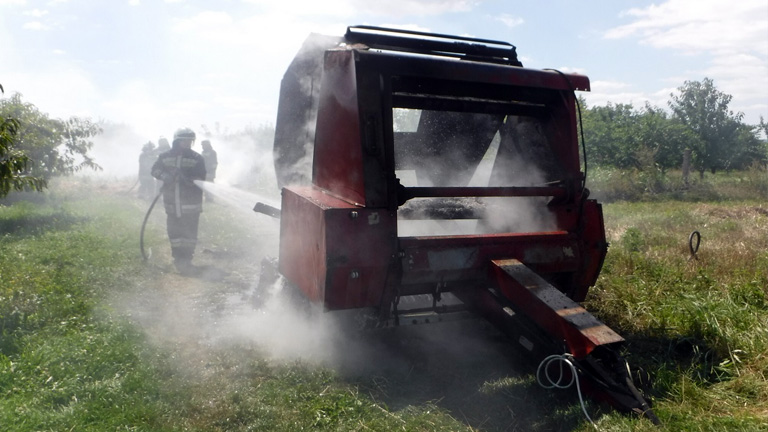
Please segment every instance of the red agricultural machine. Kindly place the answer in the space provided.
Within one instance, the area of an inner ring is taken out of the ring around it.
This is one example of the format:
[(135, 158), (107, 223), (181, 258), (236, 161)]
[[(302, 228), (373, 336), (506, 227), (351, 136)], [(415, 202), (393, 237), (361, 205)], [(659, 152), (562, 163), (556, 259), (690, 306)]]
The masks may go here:
[[(497, 41), (364, 26), (349, 27), (344, 38), (310, 35), (286, 72), (281, 85), (274, 150), (275, 167), (282, 194), (282, 208), (271, 215), (281, 218), (278, 270), (291, 286), (327, 311), (364, 310), (376, 326), (440, 321), (467, 311), (490, 320), (537, 362), (555, 356), (573, 366), (568, 373), (586, 393), (619, 409), (657, 419), (634, 384), (627, 363), (618, 352), (624, 339), (580, 306), (600, 272), (607, 249), (601, 205), (585, 189), (586, 156), (580, 159), (576, 91), (589, 91), (587, 76), (523, 68), (512, 44)], [(270, 213), (269, 208), (259, 204), (255, 210)]]

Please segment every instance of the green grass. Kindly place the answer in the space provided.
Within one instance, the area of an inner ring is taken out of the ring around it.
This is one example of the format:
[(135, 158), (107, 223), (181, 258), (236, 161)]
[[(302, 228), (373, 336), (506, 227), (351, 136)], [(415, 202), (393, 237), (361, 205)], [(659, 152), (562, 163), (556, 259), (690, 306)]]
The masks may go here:
[[(437, 431), (469, 430), (447, 412), (429, 404), (394, 412), (336, 376), (333, 371), (298, 361), (269, 361), (255, 344), (209, 348), (180, 343), (156, 344), (115, 305), (117, 297), (157, 288), (156, 282), (169, 268), (163, 229), (151, 224), (147, 231), (147, 243), (156, 247), (153, 265), (144, 265), (139, 256), (138, 233), (146, 205), (108, 186), (88, 181), (55, 184), (45, 204), (18, 202), (0, 208), (0, 422), (4, 431), (94, 431), (117, 430), (154, 431), (214, 431), (387, 430)], [(208, 226), (216, 227), (216, 238), (203, 231), (208, 247), (227, 245), (218, 252), (238, 254), (260, 240), (231, 227), (232, 214), (212, 207), (206, 215)], [(243, 288), (237, 284), (221, 283), (214, 287), (222, 291), (205, 294), (217, 302), (226, 296), (226, 291)], [(160, 211), (151, 219), (163, 223)]]
[[(438, 371), (421, 379), (425, 386), (464, 386), (451, 401), (424, 390), (425, 396), (412, 389), (409, 398), (397, 399), (402, 383), (383, 375), (354, 380), (310, 361), (273, 359), (259, 344), (245, 340), (230, 344), (211, 344), (201, 335), (159, 337), (147, 329), (168, 324), (146, 323), (121, 302), (128, 297), (149, 308), (159, 308), (151, 294), (177, 295), (224, 308), (228, 296), (239, 293), (248, 282), (248, 274), (205, 285), (171, 275), (162, 215), (154, 214), (145, 239), (154, 250), (151, 265), (142, 264), (138, 251), (138, 232), (147, 205), (121, 193), (119, 188), (91, 180), (54, 183), (45, 203), (0, 206), (0, 426), (7, 431), (114, 430), (157, 431), (325, 431), (594, 430), (582, 415), (574, 393), (550, 392), (536, 386), (530, 371), (513, 371), (523, 363), (498, 366), (496, 378), (477, 383), (461, 378), (470, 373), (465, 365)], [(604, 269), (585, 306), (628, 339), (626, 355), (632, 365), (641, 367), (652, 376), (654, 409), (663, 422), (662, 431), (768, 431), (768, 208), (764, 201), (691, 202), (667, 199), (640, 203), (617, 202), (603, 205), (610, 246)], [(259, 264), (239, 255), (273, 240), (233, 226), (231, 213), (212, 206), (205, 212), (200, 234), (204, 245), (251, 272), (257, 272)], [(589, 401), (588, 408), (602, 431), (657, 431), (648, 421), (623, 415)], [(688, 235), (696, 229), (703, 237), (696, 258), (689, 256)]]
[[(723, 204), (705, 203), (664, 202), (650, 204), (618, 203), (604, 206), (611, 244), (603, 272), (586, 306), (608, 322), (628, 339), (633, 363), (652, 372), (655, 378), (656, 411), (670, 430), (765, 430), (768, 424), (768, 317), (768, 209), (762, 201), (746, 201)], [(701, 245), (695, 257), (691, 256), (688, 244), (689, 235), (694, 229), (701, 233)]]

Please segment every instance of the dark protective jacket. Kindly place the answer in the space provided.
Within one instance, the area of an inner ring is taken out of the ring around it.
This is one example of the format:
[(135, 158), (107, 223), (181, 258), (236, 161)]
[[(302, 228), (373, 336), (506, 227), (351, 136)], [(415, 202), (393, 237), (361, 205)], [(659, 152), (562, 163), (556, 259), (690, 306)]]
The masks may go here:
[(180, 218), (182, 214), (202, 212), (202, 190), (192, 181), (197, 180), (205, 180), (206, 174), (204, 158), (194, 150), (175, 147), (168, 151), (160, 154), (152, 167), (152, 176), (164, 182), (163, 189), (163, 197), (166, 213)]

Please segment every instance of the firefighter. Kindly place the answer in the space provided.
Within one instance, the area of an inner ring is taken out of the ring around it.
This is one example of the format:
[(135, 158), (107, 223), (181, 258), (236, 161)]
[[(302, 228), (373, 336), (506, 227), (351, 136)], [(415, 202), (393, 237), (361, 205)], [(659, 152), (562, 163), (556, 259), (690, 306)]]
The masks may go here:
[[(213, 183), (215, 178), (216, 170), (218, 165), (217, 152), (213, 149), (209, 140), (203, 140), (201, 143), (203, 149), (201, 153), (205, 161), (206, 171), (206, 181)], [(213, 202), (214, 199), (212, 194), (208, 192), (205, 192), (205, 198), (206, 202)]]
[[(158, 144), (155, 150), (155, 154), (152, 161), (156, 160), (159, 155), (165, 153), (171, 149), (170, 145), (168, 141), (164, 136), (160, 136), (158, 140)], [(156, 186), (154, 194), (156, 195), (160, 193), (162, 189), (163, 182), (158, 180), (155, 182)]]
[(139, 157), (139, 173), (138, 171), (139, 185), (138, 194), (139, 198), (147, 200), (153, 200), (155, 193), (155, 179), (151, 174), (151, 168), (156, 157), (155, 150), (155, 145), (150, 141), (145, 144)]
[(163, 200), (167, 218), (167, 230), (175, 266), (182, 275), (194, 275), (196, 269), (191, 263), (196, 245), (200, 213), (202, 212), (202, 190), (194, 184), (194, 180), (204, 180), (206, 176), (205, 162), (202, 156), (191, 149), (196, 137), (195, 132), (188, 128), (183, 128), (176, 131), (173, 138), (171, 149), (159, 155), (152, 168), (152, 176), (163, 181)]

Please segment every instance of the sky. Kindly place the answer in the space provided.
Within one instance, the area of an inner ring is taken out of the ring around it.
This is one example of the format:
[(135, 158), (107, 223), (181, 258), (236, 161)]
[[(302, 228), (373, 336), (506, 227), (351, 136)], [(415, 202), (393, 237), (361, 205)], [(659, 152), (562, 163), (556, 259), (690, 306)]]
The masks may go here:
[(15, 92), (53, 118), (80, 116), (129, 125), (152, 141), (185, 125), (196, 129), (203, 125), (231, 131), (275, 122), (281, 76), (308, 34), (343, 35), (349, 25), (376, 25), (505, 41), (514, 44), (525, 67), (551, 68), (588, 75), (592, 91), (584, 94), (589, 106), (629, 102), (639, 109), (647, 102), (665, 108), (672, 92), (687, 82), (711, 78), (720, 91), (732, 95), (731, 110), (744, 113), (744, 122), (756, 125), (762, 116), (768, 119), (768, 0), (554, 0), (543, 2), (507, 0), (163, 0), (0, 0), (0, 80), (7, 98)]

